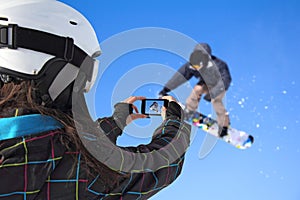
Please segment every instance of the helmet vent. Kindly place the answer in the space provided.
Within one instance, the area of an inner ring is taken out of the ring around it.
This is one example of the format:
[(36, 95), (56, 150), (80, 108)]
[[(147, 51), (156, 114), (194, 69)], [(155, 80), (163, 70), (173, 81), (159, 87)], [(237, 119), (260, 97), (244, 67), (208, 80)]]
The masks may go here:
[(4, 17), (0, 17), (0, 20), (3, 21), (8, 21), (8, 18)]
[(78, 25), (78, 23), (74, 21), (69, 21), (69, 23), (75, 26), (76, 25)]

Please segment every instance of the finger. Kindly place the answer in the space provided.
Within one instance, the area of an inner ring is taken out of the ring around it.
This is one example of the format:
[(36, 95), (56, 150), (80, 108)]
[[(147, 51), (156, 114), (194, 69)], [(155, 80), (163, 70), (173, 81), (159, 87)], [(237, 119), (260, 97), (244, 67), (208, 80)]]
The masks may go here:
[(132, 122), (134, 120), (142, 118), (148, 118), (148, 116), (143, 114), (132, 114), (128, 116), (126, 120), (126, 124), (128, 124)]
[(133, 120), (141, 118), (147, 118), (148, 116), (149, 115), (141, 114), (133, 114), (131, 115), (132, 119)]
[(132, 102), (134, 98), (134, 96), (131, 96), (129, 97), (122, 102), (128, 103)]
[(132, 106), (136, 113), (139, 113), (138, 108), (134, 105), (132, 105)]
[(130, 100), (133, 100), (129, 103), (134, 103), (135, 101), (140, 100), (146, 99), (146, 97), (142, 96), (133, 96), (135, 97)]
[(168, 110), (164, 107), (162, 107), (162, 109), (161, 116), (164, 121), (166, 117), (166, 110)]
[(124, 102), (132, 104), (133, 103), (137, 100), (142, 100), (147, 98), (143, 96), (132, 96), (128, 98), (124, 101)]

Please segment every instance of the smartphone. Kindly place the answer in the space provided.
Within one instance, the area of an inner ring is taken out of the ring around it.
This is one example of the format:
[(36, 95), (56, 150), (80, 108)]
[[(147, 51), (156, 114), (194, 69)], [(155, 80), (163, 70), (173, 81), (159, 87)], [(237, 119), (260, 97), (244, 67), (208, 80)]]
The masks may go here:
[(144, 99), (142, 100), (141, 109), (141, 113), (146, 115), (159, 116), (161, 115), (162, 107), (164, 106), (166, 109), (168, 105), (168, 100), (164, 99)]

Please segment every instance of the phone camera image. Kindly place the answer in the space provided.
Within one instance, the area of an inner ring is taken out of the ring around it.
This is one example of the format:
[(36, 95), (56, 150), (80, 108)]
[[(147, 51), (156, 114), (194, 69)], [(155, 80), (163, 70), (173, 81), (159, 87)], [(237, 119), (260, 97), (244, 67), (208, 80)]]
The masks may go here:
[(166, 108), (166, 100), (162, 99), (146, 99), (142, 101), (142, 109), (141, 109), (143, 114), (150, 115), (161, 115), (162, 107), (165, 106)]
[(152, 114), (159, 114), (161, 113), (162, 105), (159, 104), (159, 102), (155, 101), (151, 102), (148, 102), (148, 105), (146, 105), (146, 109), (147, 107), (148, 109), (147, 113)]

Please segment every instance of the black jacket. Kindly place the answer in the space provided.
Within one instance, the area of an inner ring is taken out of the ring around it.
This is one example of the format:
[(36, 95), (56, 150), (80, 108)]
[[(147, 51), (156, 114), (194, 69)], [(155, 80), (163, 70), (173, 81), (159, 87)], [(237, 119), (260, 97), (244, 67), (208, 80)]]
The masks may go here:
[[(67, 149), (64, 144), (72, 142), (63, 129), (58, 129), (35, 134), (31, 134), (0, 141), (0, 200), (21, 200), (25, 199), (30, 200), (90, 200), (94, 199), (113, 200), (120, 200), (148, 199), (152, 196), (170, 184), (180, 175), (184, 160), (184, 154), (178, 156), (178, 158), (167, 165), (155, 170), (145, 170), (138, 172), (124, 172), (124, 176), (116, 181), (115, 185), (106, 185), (102, 179), (102, 174), (95, 173), (93, 169), (87, 170), (87, 163), (82, 157), (81, 153), (74, 145), (70, 145), (71, 149)], [(181, 114), (182, 110), (178, 104), (171, 102), (167, 111), (167, 119), (155, 130), (151, 143), (146, 145), (140, 145), (136, 147), (123, 147), (127, 152), (153, 152), (167, 147), (171, 141), (178, 141), (180, 145), (171, 147), (174, 149), (185, 149), (189, 146), (190, 126), (181, 121)], [(118, 127), (114, 116), (112, 117), (102, 118), (97, 120), (100, 127), (104, 130), (107, 137), (115, 144), (118, 136), (122, 135), (122, 130)], [(40, 126), (42, 125), (33, 123), (32, 127)]]
[(201, 84), (205, 84), (208, 86), (211, 97), (213, 98), (217, 96), (223, 91), (227, 91), (230, 85), (232, 79), (230, 73), (227, 63), (215, 56), (211, 56), (213, 63), (213, 67), (207, 69), (207, 67), (201, 68), (199, 71), (195, 69), (191, 66), (189, 62), (186, 63), (180, 67), (178, 71), (174, 75), (174, 76), (166, 83), (165, 88), (169, 89), (167, 91), (173, 90), (182, 84), (194, 77), (198, 78), (199, 80), (198, 84), (203, 85)]

